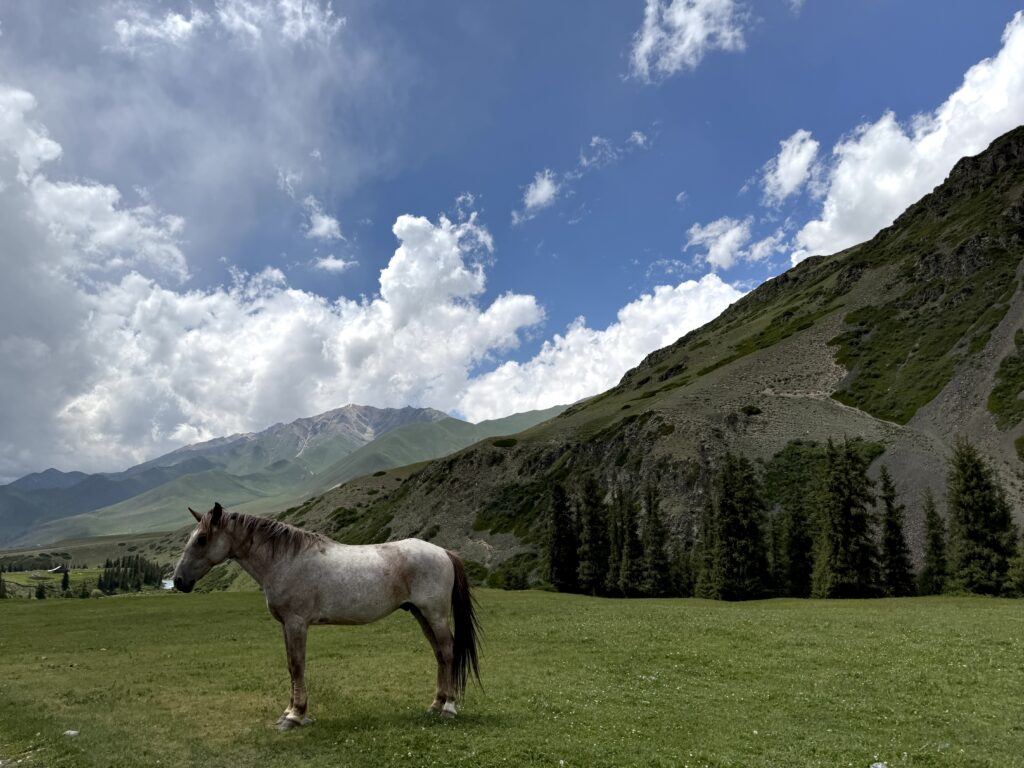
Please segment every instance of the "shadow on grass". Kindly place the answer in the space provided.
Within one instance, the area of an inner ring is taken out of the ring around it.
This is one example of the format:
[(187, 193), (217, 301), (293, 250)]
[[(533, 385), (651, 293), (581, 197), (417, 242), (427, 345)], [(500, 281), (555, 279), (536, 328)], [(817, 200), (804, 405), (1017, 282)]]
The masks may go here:
[[(403, 710), (391, 712), (369, 711), (356, 712), (346, 715), (317, 717), (311, 725), (282, 732), (282, 738), (294, 734), (323, 732), (334, 734), (355, 732), (419, 730), (424, 728), (465, 730), (485, 727), (490, 730), (510, 729), (517, 727), (513, 718), (501, 713), (460, 713), (456, 718), (448, 719), (434, 713)], [(269, 719), (263, 724), (267, 730), (277, 731), (274, 720)]]

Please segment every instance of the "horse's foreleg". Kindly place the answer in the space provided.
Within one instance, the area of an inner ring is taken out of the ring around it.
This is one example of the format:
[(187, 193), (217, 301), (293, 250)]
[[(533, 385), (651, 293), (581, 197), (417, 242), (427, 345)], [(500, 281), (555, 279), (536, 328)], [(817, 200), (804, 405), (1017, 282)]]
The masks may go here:
[(284, 636), (291, 683), (291, 697), (289, 707), (278, 721), (278, 728), (285, 730), (312, 722), (310, 718), (306, 717), (307, 699), (304, 677), (307, 632), (308, 626), (303, 620), (284, 621)]

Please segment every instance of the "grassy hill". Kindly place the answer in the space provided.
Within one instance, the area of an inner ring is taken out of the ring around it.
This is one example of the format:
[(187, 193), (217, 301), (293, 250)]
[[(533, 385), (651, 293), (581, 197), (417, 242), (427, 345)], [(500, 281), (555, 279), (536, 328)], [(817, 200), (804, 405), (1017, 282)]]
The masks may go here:
[(487, 441), (423, 467), (399, 485), (368, 498), (365, 478), (331, 491), (307, 509), (307, 519), (344, 539), (351, 532), (335, 523), (338, 508), (358, 509), (360, 516), (347, 524), (361, 536), (400, 538), (430, 529), (435, 540), (493, 568), (516, 554), (533, 551), (543, 536), (543, 514), (552, 482), (578, 487), (586, 476), (596, 476), (605, 486), (655, 484), (675, 536), (688, 536), (707, 495), (709, 477), (726, 449), (768, 463), (794, 441), (859, 438), (885, 449), (875, 464), (886, 462), (909, 509), (908, 534), (917, 552), (922, 538), (921, 492), (930, 487), (942, 501), (947, 457), (956, 434), (967, 435), (997, 468), (1018, 517), (1024, 509), (1020, 447), (1024, 445), (1024, 408), (1018, 408), (1022, 385), (1020, 346), (1024, 309), (1021, 281), (1024, 252), (1024, 127), (998, 138), (981, 156), (960, 160), (945, 182), (869, 241), (831, 256), (814, 256), (756, 289), (711, 322), (648, 357), (611, 390), (573, 406), (557, 418), (503, 441)]
[(1024, 765), (1019, 699), (1024, 683), (1019, 603), (981, 598), (933, 598), (863, 601), (779, 600), (733, 604), (688, 600), (608, 600), (550, 593), (480, 590), (480, 613), (486, 637), (481, 669), (484, 688), (470, 687), (458, 718), (450, 722), (423, 714), (433, 692), (435, 661), (415, 621), (403, 611), (367, 627), (313, 627), (309, 635), (307, 672), (313, 726), (282, 734), (270, 726), (288, 701), (288, 682), (280, 631), (258, 594), (120, 596), (95, 600), (0, 601), (4, 673), (0, 678), (0, 760), (4, 765), (91, 766), (296, 766), (370, 765), (375, 766), (641, 766), (894, 766), (1012, 768)]

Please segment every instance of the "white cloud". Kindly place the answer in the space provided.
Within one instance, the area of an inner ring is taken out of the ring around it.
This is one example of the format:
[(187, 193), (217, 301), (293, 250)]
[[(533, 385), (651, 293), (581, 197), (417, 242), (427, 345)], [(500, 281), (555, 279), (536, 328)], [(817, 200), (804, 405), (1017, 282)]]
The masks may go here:
[(733, 0), (647, 0), (642, 27), (634, 35), (631, 56), (631, 69), (634, 76), (648, 82), (669, 76), (685, 69), (694, 70), (707, 53), (715, 50), (740, 51), (745, 48), (744, 34), (748, 16), (742, 5)]
[(0, 157), (5, 155), (17, 162), (15, 177), (25, 196), (25, 213), (49, 233), (50, 237), (64, 246), (69, 256), (62, 264), (63, 268), (82, 273), (97, 270), (112, 270), (145, 264), (180, 278), (187, 276), (186, 263), (178, 243), (184, 224), (182, 218), (162, 214), (150, 205), (127, 208), (120, 205), (120, 193), (116, 188), (92, 182), (53, 182), (39, 170), (44, 163), (56, 160), (63, 153), (60, 145), (48, 137), (46, 129), (27, 117), (37, 106), (34, 97), (29, 93), (0, 84)]
[(819, 148), (819, 142), (813, 139), (809, 131), (800, 129), (786, 139), (780, 142), (780, 153), (767, 163), (763, 170), (763, 183), (765, 199), (768, 204), (777, 205), (798, 191), (811, 176), (813, 164)]
[(527, 188), (523, 196), (523, 202), (525, 209), (529, 212), (550, 206), (555, 200), (558, 194), (560, 186), (553, 173), (549, 168), (537, 173), (533, 181)]
[(688, 193), (684, 190), (676, 194), (674, 199), (677, 204), (681, 206), (687, 202), (688, 198)]
[(216, 23), (229, 34), (241, 37), (252, 43), (261, 42), (267, 34), (277, 36), (291, 43), (313, 43), (328, 44), (344, 25), (346, 19), (335, 16), (331, 2), (323, 3), (319, 0), (216, 0), (214, 17), (194, 7), (189, 16), (172, 11), (159, 18), (135, 5), (129, 6), (126, 16), (115, 21), (114, 31), (122, 48), (133, 52), (142, 44), (160, 43), (180, 46), (186, 43), (200, 30)]
[(345, 23), (344, 19), (335, 16), (330, 1), (323, 5), (317, 0), (278, 0), (277, 9), (282, 23), (281, 31), (285, 38), (294, 41), (310, 41), (329, 42)]
[(169, 12), (162, 18), (155, 18), (143, 9), (134, 7), (129, 10), (128, 17), (119, 19), (115, 22), (114, 29), (122, 47), (133, 51), (139, 44), (152, 43), (161, 43), (175, 45), (184, 45), (200, 29), (209, 24), (211, 20), (207, 14), (200, 10), (193, 9), (189, 18), (177, 12)]
[(62, 149), (58, 143), (49, 138), (44, 127), (30, 124), (24, 116), (36, 108), (36, 101), (33, 95), (25, 91), (0, 85), (0, 146), (18, 163), (17, 176), (24, 181), (31, 177), (42, 164), (60, 157)]
[[(524, 192), (522, 209), (512, 211), (512, 223), (517, 224), (530, 220), (541, 210), (550, 206), (560, 197), (565, 197), (573, 184), (586, 174), (608, 166), (622, 157), (635, 151), (649, 149), (652, 143), (651, 137), (641, 131), (632, 131), (627, 139), (619, 145), (606, 138), (598, 135), (592, 136), (588, 144), (580, 149), (575, 166), (569, 170), (559, 174), (548, 168), (536, 173), (534, 178)], [(577, 223), (580, 217), (574, 217), (569, 223)]]
[[(587, 146), (580, 151), (576, 173), (577, 176), (589, 170), (603, 167), (615, 161), (619, 156), (619, 151), (609, 139), (594, 135)], [(638, 133), (634, 131), (626, 142), (642, 148), (644, 143), (637, 143), (632, 138)]]
[(650, 138), (643, 131), (633, 131), (630, 135), (628, 142), (638, 148), (647, 148), (650, 143)]
[(750, 261), (761, 261), (776, 253), (783, 251), (788, 245), (785, 238), (785, 233), (780, 227), (772, 234), (756, 242), (746, 251), (745, 258)]
[(693, 247), (702, 247), (706, 250), (702, 257), (703, 261), (718, 269), (727, 269), (747, 255), (743, 248), (751, 239), (751, 226), (753, 221), (751, 217), (739, 220), (728, 217), (722, 217), (705, 225), (693, 224), (688, 231), (687, 249)]
[(553, 171), (546, 169), (536, 173), (533, 181), (529, 184), (524, 192), (522, 200), (523, 204), (523, 211), (513, 211), (513, 223), (520, 223), (530, 219), (539, 211), (552, 205), (558, 196), (561, 186)]
[(834, 146), (832, 161), (823, 183), (825, 192), (820, 216), (804, 225), (794, 238), (798, 247), (792, 258), (794, 264), (809, 255), (835, 252), (867, 239), (894, 220), (909, 205), (941, 183), (959, 157), (980, 153), (993, 139), (1024, 122), (1024, 14), (1017, 12), (1004, 30), (1001, 50), (992, 58), (985, 59), (968, 70), (960, 87), (935, 111), (916, 116), (905, 126), (890, 111), (874, 122), (858, 126), (851, 135)]
[(337, 219), (325, 213), (321, 204), (314, 196), (310, 195), (304, 199), (303, 203), (309, 217), (309, 221), (306, 230), (306, 238), (326, 241), (330, 241), (343, 239), (340, 224)]
[(315, 268), (321, 270), (334, 273), (340, 273), (358, 265), (358, 262), (353, 260), (346, 260), (342, 258), (331, 255), (317, 259), (314, 263)]
[(186, 263), (178, 242), (185, 223), (181, 217), (162, 214), (150, 205), (127, 208), (120, 205), (120, 192), (114, 187), (91, 182), (52, 182), (40, 173), (32, 178), (29, 186), (35, 219), (49, 230), (51, 237), (66, 246), (75, 259), (67, 265), (82, 269), (114, 270), (146, 264), (181, 278), (187, 277)]
[(690, 280), (674, 286), (660, 286), (619, 310), (616, 321), (601, 331), (587, 327), (583, 318), (578, 318), (561, 334), (546, 342), (535, 357), (524, 363), (510, 361), (471, 381), (458, 401), (457, 410), (473, 421), (499, 417), (509, 413), (569, 403), (613, 387), (625, 372), (636, 365), (650, 352), (675, 341), (687, 332), (709, 321), (744, 294), (710, 273), (698, 281)]

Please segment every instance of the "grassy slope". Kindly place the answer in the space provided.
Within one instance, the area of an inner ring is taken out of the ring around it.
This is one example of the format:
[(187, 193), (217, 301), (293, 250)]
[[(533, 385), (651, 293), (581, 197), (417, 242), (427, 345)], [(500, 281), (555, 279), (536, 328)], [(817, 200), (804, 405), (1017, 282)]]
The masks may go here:
[[(402, 612), (367, 628), (314, 628), (310, 635), (308, 673), (314, 726), (283, 735), (270, 728), (287, 699), (287, 677), (278, 626), (268, 615), (258, 594), (129, 596), (104, 600), (1, 601), (0, 762), (22, 759), (27, 766), (228, 766), (445, 765), (632, 766), (866, 766), (878, 760), (895, 766), (1024, 766), (1024, 732), (1019, 715), (1019, 695), (1024, 686), (1024, 617), (1017, 602), (972, 598), (858, 602), (779, 601), (731, 604), (687, 600), (609, 601), (557, 594), (480, 592), (487, 641), (483, 663), (485, 690), (471, 689), (457, 721), (445, 722), (423, 714), (433, 686), (433, 659), (414, 621)], [(76, 739), (61, 736), (67, 728), (82, 732)]]

